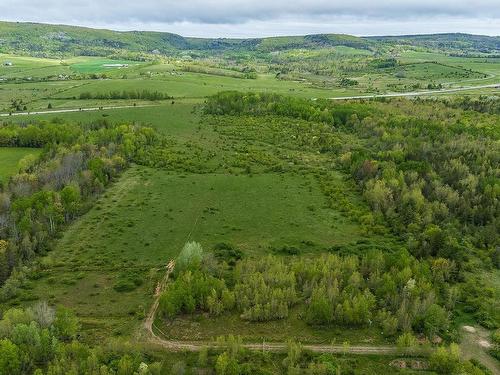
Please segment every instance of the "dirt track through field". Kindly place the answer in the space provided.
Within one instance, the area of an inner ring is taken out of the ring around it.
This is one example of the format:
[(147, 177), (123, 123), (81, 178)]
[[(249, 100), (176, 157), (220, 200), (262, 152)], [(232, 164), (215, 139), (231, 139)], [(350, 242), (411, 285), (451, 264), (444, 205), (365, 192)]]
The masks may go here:
[(0, 113), (0, 117), (21, 116), (47, 114), (71, 113), (74, 112), (87, 112), (100, 111), (114, 109), (140, 108), (151, 107), (156, 107), (160, 105), (123, 105), (121, 106), (111, 106), (101, 107), (79, 108), (70, 108), (64, 109), (46, 110), (38, 111), (20, 112), (4, 113)]

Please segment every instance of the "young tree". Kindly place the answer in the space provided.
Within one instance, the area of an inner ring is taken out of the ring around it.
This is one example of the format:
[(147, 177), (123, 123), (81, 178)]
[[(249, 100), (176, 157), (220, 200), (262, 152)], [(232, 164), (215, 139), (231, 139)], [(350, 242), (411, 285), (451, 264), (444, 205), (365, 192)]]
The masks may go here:
[(432, 304), (426, 311), (423, 318), (424, 330), (425, 334), (431, 339), (439, 333), (447, 330), (449, 325), (448, 313), (443, 308), (436, 304)]
[(216, 362), (215, 366), (215, 370), (217, 375), (239, 375), (239, 366), (236, 359), (232, 358), (227, 352), (224, 352), (218, 356)]
[(14, 344), (8, 339), (2, 339), (0, 342), (0, 375), (15, 375), (20, 374), (21, 366), (20, 354), (18, 347)]
[(133, 359), (128, 355), (123, 355), (120, 359), (118, 363), (118, 368), (117, 375), (133, 375), (135, 371)]
[(187, 242), (184, 246), (176, 260), (176, 264), (175, 269), (177, 274), (187, 270), (196, 270), (200, 268), (203, 258), (203, 248), (199, 243), (195, 242)]
[(430, 359), (430, 365), (433, 370), (440, 374), (446, 375), (451, 374), (456, 374), (461, 366), (460, 361), (460, 352), (459, 348), (457, 344), (451, 344), (448, 349), (444, 347), (439, 347), (435, 352), (431, 354)]
[(398, 337), (397, 342), (396, 342), (399, 350), (403, 353), (407, 355), (413, 354), (414, 349), (416, 348), (418, 343), (416, 338), (410, 332), (406, 332), (404, 333)]
[(56, 333), (59, 338), (65, 341), (68, 341), (75, 338), (80, 326), (78, 319), (72, 311), (68, 309), (63, 307), (59, 307), (56, 312), (54, 323), (54, 328)]
[(289, 340), (287, 343), (287, 356), (283, 361), (283, 366), (287, 368), (291, 368), (295, 367), (300, 360), (302, 356), (303, 349), (301, 344), (299, 343), (294, 342), (293, 340)]
[(49, 328), (54, 321), (55, 317), (55, 312), (53, 308), (48, 305), (46, 301), (41, 301), (34, 305), (33, 309), (32, 309), (34, 316), (35, 321), (38, 323), (41, 328)]
[(78, 212), (80, 201), (81, 199), (79, 185), (73, 184), (65, 187), (61, 190), (60, 195), (65, 215), (65, 221), (68, 221), (74, 218)]

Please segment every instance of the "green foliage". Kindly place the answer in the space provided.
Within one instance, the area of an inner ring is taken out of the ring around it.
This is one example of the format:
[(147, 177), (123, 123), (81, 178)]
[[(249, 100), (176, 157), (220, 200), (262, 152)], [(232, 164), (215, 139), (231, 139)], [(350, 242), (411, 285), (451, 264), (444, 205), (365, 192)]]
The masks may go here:
[(128, 271), (124, 271), (118, 276), (117, 280), (113, 286), (114, 290), (118, 292), (128, 292), (134, 290), (138, 287), (143, 284), (143, 275), (139, 274), (135, 272)]
[(18, 347), (14, 344), (8, 339), (2, 339), (0, 342), (0, 374), (5, 375), (15, 375), (20, 373), (20, 363), (21, 365), (20, 355)]
[(237, 361), (233, 358), (231, 358), (227, 352), (224, 352), (218, 356), (216, 362), (215, 367), (215, 371), (217, 375), (239, 375), (239, 367)]
[(458, 373), (460, 366), (460, 351), (458, 345), (453, 344), (448, 348), (444, 347), (440, 347), (431, 355), (430, 360), (430, 364), (433, 370), (440, 374), (453, 374)]
[(16, 125), (0, 125), (0, 146), (19, 147), (42, 147), (46, 145), (57, 143), (71, 143), (76, 141), (83, 133), (83, 129), (78, 126), (73, 124), (68, 124), (62, 127), (59, 123), (38, 122), (38, 123), (29, 125), (25, 127), (20, 127)]
[(68, 341), (74, 338), (81, 327), (77, 318), (72, 311), (68, 309), (63, 307), (59, 307), (56, 311), (54, 323), (54, 328), (59, 338), (63, 340)]
[[(134, 348), (117, 346), (90, 347), (78, 341), (76, 334), (80, 326), (72, 311), (60, 307), (55, 314), (56, 318), (52, 323), (46, 322), (46, 327), (39, 325), (41, 305), (45, 316), (53, 314), (53, 309), (46, 304), (41, 303), (25, 310), (19, 309), (6, 310), (0, 324), (0, 375), (15, 375), (19, 374), (34, 375), (59, 375), (68, 374), (70, 370), (77, 374), (85, 374), (95, 372), (101, 374), (132, 375), (136, 374), (145, 375), (160, 375), (161, 364), (155, 363), (147, 364), (150, 360), (141, 356)], [(29, 320), (37, 317), (37, 321)]]
[(217, 243), (214, 247), (213, 251), (216, 258), (220, 261), (224, 261), (230, 266), (234, 267), (237, 261), (241, 260), (245, 254), (241, 250), (234, 247), (234, 245), (227, 243)]
[(176, 260), (175, 269), (176, 273), (181, 273), (188, 270), (194, 271), (200, 269), (203, 259), (203, 250), (202, 246), (198, 243), (193, 241), (194, 242), (187, 242), (183, 247), (179, 255)]
[(220, 313), (227, 307), (223, 304), (227, 300), (222, 298), (223, 293), (226, 289), (224, 282), (211, 276), (205, 275), (199, 271), (185, 271), (178, 276), (174, 282), (169, 283), (167, 290), (162, 295), (160, 299), (160, 313), (167, 318), (172, 318), (181, 313), (185, 313), (192, 314), (198, 309), (209, 311), (216, 315)]
[[(286, 261), (273, 255), (256, 259), (246, 258), (237, 262), (226, 278), (234, 283), (231, 289), (227, 287), (225, 281), (198, 270), (180, 273), (176, 280), (170, 284), (160, 300), (160, 311), (166, 318), (172, 318), (181, 313), (192, 314), (197, 311), (205, 311), (216, 317), (226, 312), (237, 311), (243, 320), (263, 322), (288, 318), (291, 307), (299, 305), (305, 310), (301, 317), (310, 325), (340, 325), (348, 327), (368, 327), (377, 322), (388, 337), (399, 331), (413, 331), (424, 334), (432, 340), (436, 335), (447, 335), (449, 326), (449, 312), (445, 307), (445, 303), (438, 298), (450, 286), (444, 281), (434, 285), (429, 276), (431, 271), (428, 263), (416, 259), (405, 253), (394, 255), (373, 251), (363, 256), (343, 256), (328, 254), (311, 259), (300, 258)], [(401, 338), (413, 337), (409, 332)]]
[(415, 336), (409, 332), (406, 332), (399, 336), (397, 340), (397, 345), (398, 347), (401, 351), (411, 353), (413, 350), (418, 344), (418, 342)]
[(243, 93), (235, 92), (222, 92), (209, 98), (205, 105), (204, 109), (207, 114), (218, 115), (267, 115), (271, 114), (301, 119), (309, 121), (322, 122), (332, 125), (337, 124), (341, 125), (347, 123), (354, 113), (358, 119), (362, 119), (370, 114), (367, 105), (359, 104), (354, 105), (350, 104), (338, 105), (333, 106), (326, 101), (310, 101), (282, 95), (269, 93)]
[(38, 149), (28, 148), (0, 147), (0, 184), (7, 183), (9, 177), (16, 174), (20, 170), (26, 170), (35, 164), (39, 157), (42, 150)]
[(109, 99), (113, 100), (120, 99), (131, 99), (155, 101), (173, 99), (173, 97), (166, 94), (162, 92), (156, 91), (150, 91), (145, 89), (141, 91), (112, 91), (108, 93), (103, 93), (83, 92), (79, 94), (79, 99), (84, 100), (96, 99), (105, 100)]
[(500, 303), (498, 297), (498, 291), (483, 278), (477, 275), (469, 275), (463, 286), (463, 295), (461, 299), (465, 305), (466, 312), (470, 313), (483, 325), (489, 328), (498, 328), (500, 324)]

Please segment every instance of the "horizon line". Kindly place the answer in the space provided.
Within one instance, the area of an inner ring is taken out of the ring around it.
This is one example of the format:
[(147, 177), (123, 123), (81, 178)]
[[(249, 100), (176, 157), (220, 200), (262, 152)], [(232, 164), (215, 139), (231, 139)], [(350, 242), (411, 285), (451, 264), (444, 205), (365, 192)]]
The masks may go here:
[(0, 19), (0, 22), (15, 24), (26, 24), (43, 25), (69, 27), (82, 28), (90, 30), (95, 30), (108, 31), (122, 33), (147, 32), (154, 33), (163, 33), (177, 35), (185, 38), (208, 39), (254, 40), (271, 38), (308, 36), (323, 35), (342, 35), (351, 36), (359, 38), (390, 37), (403, 37), (422, 36), (445, 35), (462, 35), (488, 37), (495, 38), (499, 38), (500, 35), (479, 34), (453, 31), (447, 32), (430, 33), (388, 34), (357, 35), (339, 32), (321, 33), (304, 33), (277, 35), (272, 35), (257, 37), (206, 37), (182, 35), (182, 34), (169, 31), (163, 31), (143, 29), (132, 29), (122, 30), (109, 27), (94, 27), (83, 25), (55, 22), (23, 21), (13, 21)]

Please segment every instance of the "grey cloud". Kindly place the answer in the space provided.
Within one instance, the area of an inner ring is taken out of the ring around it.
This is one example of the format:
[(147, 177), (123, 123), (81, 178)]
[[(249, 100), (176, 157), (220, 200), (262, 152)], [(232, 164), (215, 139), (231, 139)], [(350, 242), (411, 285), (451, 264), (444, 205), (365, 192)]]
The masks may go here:
[(257, 1), (245, 0), (193, 0), (189, 1), (155, 0), (130, 1), (122, 0), (82, 1), (48, 0), (0, 0), (0, 18), (15, 18), (54, 22), (123, 22), (127, 21), (163, 23), (184, 22), (215, 24), (231, 24), (252, 21), (279, 19), (290, 17), (313, 18), (322, 18), (348, 16), (369, 19), (409, 19), (438, 16), (479, 18), (483, 17), (500, 18), (500, 7), (499, 0), (477, 0), (473, 1), (441, 0), (343, 0), (274, 0), (270, 1), (262, 0)]
[(85, 1), (65, 0), (0, 0), (0, 20), (56, 23), (126, 30), (146, 30), (169, 31), (188, 36), (215, 37), (228, 36), (251, 37), (332, 32), (365, 35), (446, 32), (464, 32), (496, 35), (500, 34), (500, 0), (176, 0), (89, 0)]

